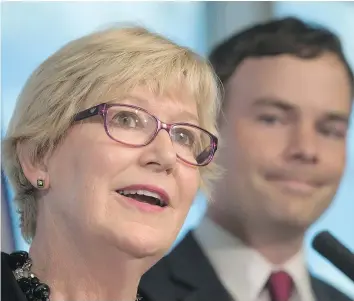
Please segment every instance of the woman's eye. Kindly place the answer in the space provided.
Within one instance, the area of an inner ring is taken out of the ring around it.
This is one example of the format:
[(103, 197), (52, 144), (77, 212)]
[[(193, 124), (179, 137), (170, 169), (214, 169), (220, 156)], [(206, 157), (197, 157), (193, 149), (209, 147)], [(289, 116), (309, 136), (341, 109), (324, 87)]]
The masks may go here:
[(193, 146), (195, 141), (193, 133), (192, 133), (188, 131), (184, 130), (176, 133), (175, 137), (175, 141), (180, 144), (188, 147)]
[(115, 125), (125, 128), (135, 128), (140, 126), (140, 121), (139, 117), (135, 114), (128, 112), (120, 112), (122, 113), (118, 113), (113, 117), (113, 121)]

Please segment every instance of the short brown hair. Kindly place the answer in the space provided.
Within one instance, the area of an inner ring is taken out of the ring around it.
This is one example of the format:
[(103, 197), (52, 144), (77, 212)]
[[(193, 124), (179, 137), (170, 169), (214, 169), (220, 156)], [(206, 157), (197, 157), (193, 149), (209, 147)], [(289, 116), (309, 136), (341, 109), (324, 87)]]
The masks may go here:
[[(305, 59), (310, 59), (318, 57), (326, 53), (334, 53), (346, 68), (351, 83), (354, 83), (354, 77), (350, 67), (344, 55), (341, 43), (339, 39), (334, 33), (327, 29), (319, 26), (306, 23), (296, 18), (289, 17), (283, 19), (275, 20), (255, 25), (244, 30), (230, 37), (215, 47), (211, 52), (209, 56), (211, 62), (217, 75), (225, 86), (238, 67), (245, 59), (255, 57), (277, 56), (284, 54), (288, 54)], [(227, 105), (224, 98), (222, 105), (224, 110)]]

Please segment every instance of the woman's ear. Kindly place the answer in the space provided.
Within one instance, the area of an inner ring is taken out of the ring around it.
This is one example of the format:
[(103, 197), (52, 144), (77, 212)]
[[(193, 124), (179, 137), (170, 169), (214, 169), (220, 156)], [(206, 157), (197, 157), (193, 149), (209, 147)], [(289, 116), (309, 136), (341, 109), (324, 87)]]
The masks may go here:
[(32, 185), (38, 189), (47, 189), (49, 186), (49, 176), (46, 165), (44, 161), (39, 162), (34, 159), (34, 152), (33, 145), (32, 147), (28, 141), (22, 143), (18, 143), (16, 148), (20, 164), (22, 168), (23, 172), (25, 176)]

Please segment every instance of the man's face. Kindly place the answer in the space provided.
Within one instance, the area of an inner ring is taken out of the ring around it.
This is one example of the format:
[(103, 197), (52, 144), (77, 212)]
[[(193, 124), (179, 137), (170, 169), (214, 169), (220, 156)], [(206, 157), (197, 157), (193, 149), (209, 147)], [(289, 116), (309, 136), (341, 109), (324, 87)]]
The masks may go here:
[(224, 146), (219, 151), (219, 161), (227, 170), (225, 177), (221, 180), (216, 189), (215, 204), (230, 216), (247, 224), (270, 225), (276, 226), (287, 225), (298, 228), (305, 229), (319, 217), (330, 204), (336, 192), (345, 166), (346, 146), (346, 137), (351, 104), (351, 89), (347, 73), (341, 62), (334, 56), (328, 54), (314, 59), (302, 59), (286, 55), (264, 58), (254, 58), (245, 60), (239, 67), (226, 86), (227, 109), (225, 113), (225, 120), (221, 126), (221, 134)]

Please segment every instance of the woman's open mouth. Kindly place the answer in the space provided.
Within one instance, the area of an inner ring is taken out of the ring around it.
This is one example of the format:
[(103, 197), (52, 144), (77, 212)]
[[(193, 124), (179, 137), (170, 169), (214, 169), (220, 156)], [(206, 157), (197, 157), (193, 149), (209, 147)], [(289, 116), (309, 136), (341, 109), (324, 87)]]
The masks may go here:
[(117, 193), (128, 198), (130, 198), (142, 203), (147, 203), (151, 205), (158, 206), (162, 208), (166, 207), (168, 205), (166, 201), (164, 201), (160, 195), (158, 193), (146, 190), (142, 190), (138, 189), (140, 190), (118, 190)]

